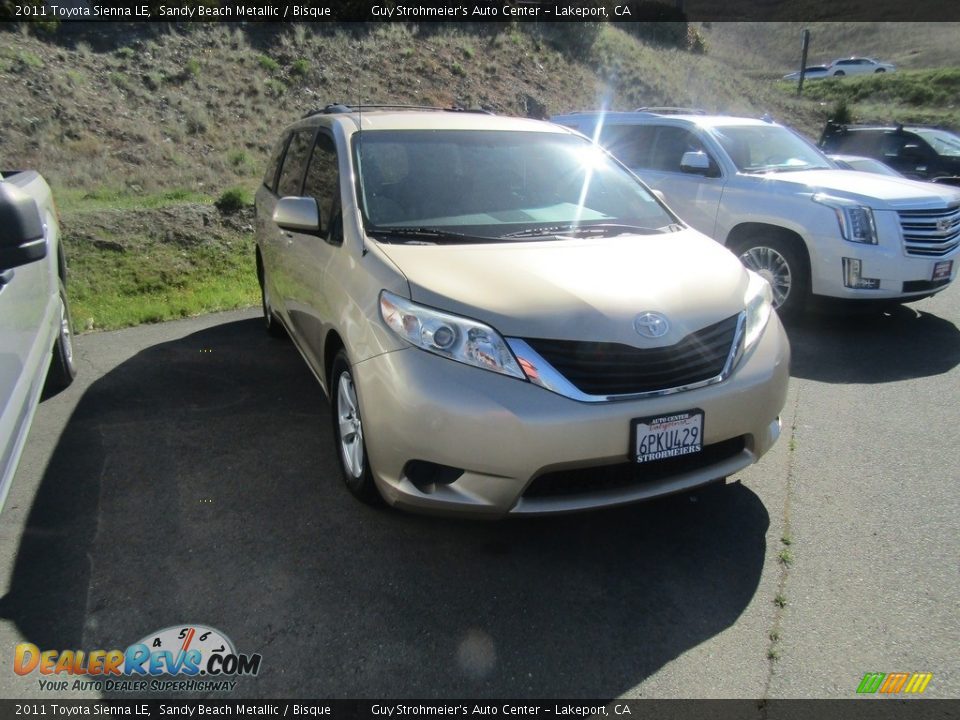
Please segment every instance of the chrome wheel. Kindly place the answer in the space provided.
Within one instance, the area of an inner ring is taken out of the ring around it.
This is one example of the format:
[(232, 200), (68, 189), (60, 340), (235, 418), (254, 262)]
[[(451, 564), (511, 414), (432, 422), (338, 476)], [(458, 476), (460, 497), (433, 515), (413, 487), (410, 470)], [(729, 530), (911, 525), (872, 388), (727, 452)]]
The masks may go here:
[(364, 472), (364, 457), (363, 432), (356, 393), (353, 381), (350, 373), (346, 371), (340, 374), (337, 391), (337, 414), (341, 455), (347, 472), (354, 478), (360, 478)]
[(740, 256), (741, 262), (749, 269), (754, 271), (766, 280), (771, 286), (775, 308), (785, 304), (789, 296), (793, 282), (793, 277), (790, 265), (784, 256), (775, 249), (764, 246), (747, 248)]

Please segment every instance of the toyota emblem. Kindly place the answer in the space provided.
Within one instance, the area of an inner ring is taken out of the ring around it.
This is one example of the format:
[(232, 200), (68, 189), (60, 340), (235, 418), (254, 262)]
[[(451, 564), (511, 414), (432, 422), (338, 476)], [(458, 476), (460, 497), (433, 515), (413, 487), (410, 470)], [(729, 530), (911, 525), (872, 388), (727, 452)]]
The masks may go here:
[(937, 220), (936, 226), (938, 231), (943, 232), (948, 231), (951, 227), (952, 223), (952, 219), (948, 217), (942, 217)]
[(653, 338), (659, 338), (664, 336), (669, 332), (670, 326), (669, 322), (666, 317), (661, 314), (653, 312), (645, 312), (636, 316), (634, 320), (634, 327), (637, 333), (644, 337)]

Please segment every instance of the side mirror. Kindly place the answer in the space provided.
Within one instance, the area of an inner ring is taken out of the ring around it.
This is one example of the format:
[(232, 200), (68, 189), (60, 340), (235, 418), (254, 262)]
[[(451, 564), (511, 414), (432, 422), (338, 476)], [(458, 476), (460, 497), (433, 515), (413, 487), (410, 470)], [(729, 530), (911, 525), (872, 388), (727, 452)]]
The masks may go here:
[(708, 175), (710, 171), (710, 160), (706, 153), (701, 151), (695, 152), (690, 151), (683, 154), (681, 161), (681, 170), (685, 172), (704, 175)]
[(283, 197), (278, 202), (273, 213), (272, 220), (282, 229), (319, 236), (322, 232), (319, 209), (315, 199), (307, 197)]
[(38, 204), (32, 197), (10, 183), (0, 183), (0, 272), (37, 261), (46, 257), (48, 251), (43, 222)]

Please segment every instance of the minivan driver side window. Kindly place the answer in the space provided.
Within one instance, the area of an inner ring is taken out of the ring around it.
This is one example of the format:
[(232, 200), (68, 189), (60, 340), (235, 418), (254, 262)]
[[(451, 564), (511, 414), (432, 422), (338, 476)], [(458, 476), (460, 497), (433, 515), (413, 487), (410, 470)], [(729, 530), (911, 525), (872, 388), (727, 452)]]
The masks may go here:
[(303, 195), (314, 198), (317, 202), (320, 214), (321, 226), (325, 232), (330, 226), (331, 219), (335, 217), (339, 209), (339, 183), (338, 162), (336, 150), (333, 139), (321, 131), (317, 137), (304, 182)]

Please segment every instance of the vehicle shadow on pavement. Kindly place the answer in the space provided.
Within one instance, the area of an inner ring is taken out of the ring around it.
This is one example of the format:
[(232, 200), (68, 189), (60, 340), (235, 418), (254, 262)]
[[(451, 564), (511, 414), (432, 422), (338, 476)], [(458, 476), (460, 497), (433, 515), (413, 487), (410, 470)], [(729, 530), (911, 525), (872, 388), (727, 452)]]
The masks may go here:
[(831, 383), (881, 383), (945, 374), (960, 364), (960, 331), (955, 324), (936, 315), (908, 306), (897, 306), (832, 313), (814, 312), (785, 324), (791, 345), (792, 355), (791, 376)]
[(290, 342), (267, 339), (258, 321), (231, 322), (144, 350), (94, 382), (82, 397), (49, 462), (18, 552), (10, 590), (0, 609), (39, 649), (123, 649), (156, 630), (180, 624), (206, 624), (228, 635), (241, 653), (261, 653), (260, 675), (241, 679), (231, 697), (612, 697), (629, 690), (675, 658), (733, 625), (755, 595), (763, 568), (769, 515), (756, 494), (736, 484), (622, 509), (558, 517), (486, 522), (417, 517), (357, 503), (339, 483), (326, 400)]

